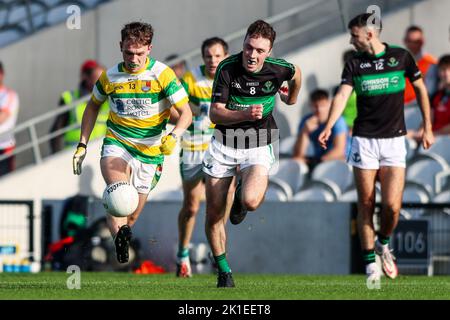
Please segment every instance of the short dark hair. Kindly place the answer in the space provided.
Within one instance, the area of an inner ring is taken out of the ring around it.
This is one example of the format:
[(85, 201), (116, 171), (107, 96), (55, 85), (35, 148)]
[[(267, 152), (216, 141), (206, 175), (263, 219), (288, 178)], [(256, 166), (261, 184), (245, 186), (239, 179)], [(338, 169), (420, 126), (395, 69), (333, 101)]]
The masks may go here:
[(228, 44), (222, 39), (218, 37), (211, 37), (213, 38), (209, 38), (203, 41), (201, 48), (201, 53), (203, 57), (205, 49), (217, 44), (220, 44), (223, 48), (225, 54), (229, 53), (228, 52)]
[(276, 33), (272, 26), (266, 22), (262, 20), (258, 20), (254, 22), (248, 27), (247, 32), (245, 38), (250, 37), (260, 37), (265, 38), (269, 40), (272, 47), (276, 37)]
[(132, 22), (125, 25), (121, 31), (121, 41), (129, 40), (133, 43), (144, 45), (149, 45), (152, 43), (153, 33), (154, 33), (153, 28), (150, 24), (141, 22)]
[(446, 55), (444, 55), (439, 58), (438, 65), (439, 68), (446, 68), (450, 67), (450, 55), (448, 54)]
[(2, 63), (0, 60), (0, 73), (4, 73), (4, 68)]
[[(371, 13), (364, 13), (358, 15), (349, 21), (348, 25), (348, 29), (350, 29), (354, 27), (359, 27), (359, 28), (363, 27), (367, 27), (369, 18), (370, 18), (375, 14)], [(380, 23), (379, 27), (379, 31), (381, 34), (382, 26), (381, 17), (379, 21)]]
[(416, 25), (412, 25), (408, 27), (405, 33), (406, 34), (407, 34), (411, 32), (419, 32), (423, 33), (423, 29), (420, 27)]
[(313, 102), (325, 99), (329, 99), (329, 96), (328, 91), (319, 88), (319, 89), (314, 90), (310, 95), (309, 97), (311, 102)]

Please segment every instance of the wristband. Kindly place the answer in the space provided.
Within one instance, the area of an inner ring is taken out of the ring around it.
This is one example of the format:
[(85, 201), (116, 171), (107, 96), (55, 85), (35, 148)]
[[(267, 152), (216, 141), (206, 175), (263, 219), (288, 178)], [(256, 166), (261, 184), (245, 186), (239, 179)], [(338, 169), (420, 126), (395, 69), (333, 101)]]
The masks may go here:
[(82, 147), (86, 149), (87, 149), (87, 145), (83, 143), (80, 142), (77, 146), (77, 148)]

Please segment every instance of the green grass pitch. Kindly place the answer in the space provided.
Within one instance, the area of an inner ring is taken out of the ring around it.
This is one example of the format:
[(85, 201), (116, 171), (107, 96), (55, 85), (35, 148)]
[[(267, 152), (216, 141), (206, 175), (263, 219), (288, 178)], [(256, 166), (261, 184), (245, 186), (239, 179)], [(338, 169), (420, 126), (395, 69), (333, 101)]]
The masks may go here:
[(67, 279), (72, 275), (61, 272), (43, 272), (38, 274), (0, 273), (0, 299), (14, 300), (21, 299), (81, 300), (104, 299), (127, 299), (202, 300), (216, 300), (224, 299), (237, 300), (242, 299), (247, 300), (260, 299), (264, 300), (345, 299), (441, 299), (450, 300), (450, 276), (399, 276), (395, 281), (382, 277), (380, 290), (369, 290), (366, 286), (364, 275), (338, 276), (279, 275), (234, 274), (234, 279), (236, 284), (236, 288), (216, 288), (216, 277), (212, 275), (196, 275), (189, 279), (178, 279), (173, 274), (151, 275), (139, 275), (128, 273), (105, 273), (81, 272), (81, 288), (71, 290), (67, 289)]

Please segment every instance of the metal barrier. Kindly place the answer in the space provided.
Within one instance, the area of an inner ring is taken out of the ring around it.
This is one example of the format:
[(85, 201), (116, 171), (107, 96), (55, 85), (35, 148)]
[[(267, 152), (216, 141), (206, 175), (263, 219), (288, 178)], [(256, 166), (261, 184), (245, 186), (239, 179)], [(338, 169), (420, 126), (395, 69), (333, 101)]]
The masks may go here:
[[(393, 253), (398, 256), (398, 265), (400, 274), (418, 274), (439, 275), (450, 275), (450, 204), (431, 204), (403, 203), (400, 215), (399, 224), (391, 237), (391, 246), (395, 249)], [(381, 207), (379, 203), (375, 207), (374, 224), (375, 230), (378, 231), (380, 224), (380, 215)], [(408, 222), (417, 222), (408, 227), (401, 226), (403, 221)], [(423, 225), (418, 227), (418, 223), (426, 220), (428, 229), (427, 231)], [(354, 243), (355, 250), (360, 251), (359, 240)], [(353, 211), (353, 218), (355, 218), (357, 210), (354, 204)], [(359, 254), (355, 254), (355, 259), (359, 259)], [(361, 268), (360, 261), (356, 261)], [(409, 256), (409, 259), (401, 260)], [(362, 271), (359, 267), (358, 271)]]

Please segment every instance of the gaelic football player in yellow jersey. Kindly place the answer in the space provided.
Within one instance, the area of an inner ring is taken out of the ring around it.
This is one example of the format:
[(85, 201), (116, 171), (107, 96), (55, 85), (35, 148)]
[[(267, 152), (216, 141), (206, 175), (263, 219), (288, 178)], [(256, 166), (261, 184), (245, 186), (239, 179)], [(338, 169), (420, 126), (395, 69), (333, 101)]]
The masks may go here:
[[(172, 69), (148, 56), (152, 49), (153, 28), (150, 24), (135, 22), (125, 25), (121, 32), (120, 47), (124, 61), (102, 73), (96, 84), (83, 116), (80, 140), (73, 158), (73, 170), (76, 175), (81, 174), (82, 162), (85, 157), (90, 134), (96, 121), (100, 105), (109, 98), (110, 111), (107, 123), (108, 128), (103, 144), (100, 164), (103, 177), (107, 185), (121, 181), (128, 181), (138, 190), (139, 202), (136, 210), (127, 217), (119, 218), (107, 215), (109, 227), (115, 242), (117, 258), (120, 263), (128, 263), (128, 248), (132, 233), (131, 229), (143, 209), (149, 193), (155, 186), (159, 180), (165, 155), (170, 155), (176, 145), (177, 137), (182, 135), (192, 121), (192, 114), (188, 104), (187, 94)], [(172, 106), (176, 107), (180, 116), (172, 132), (166, 134), (165, 130)]]
[[(228, 56), (228, 45), (224, 40), (217, 37), (213, 37), (205, 40), (202, 44), (201, 49), (204, 64), (190, 70), (182, 77), (182, 83), (188, 93), (189, 101), (193, 115), (193, 121), (191, 125), (182, 137), (181, 143), (180, 164), (180, 172), (182, 177), (184, 197), (183, 205), (178, 217), (179, 245), (177, 255), (177, 266), (176, 275), (179, 277), (191, 277), (192, 273), (189, 258), (189, 245), (201, 199), (204, 198), (204, 189), (202, 165), (203, 157), (211, 139), (214, 130), (214, 126), (209, 118), (209, 111), (214, 77), (219, 63)], [(229, 195), (232, 197), (233, 193)]]

